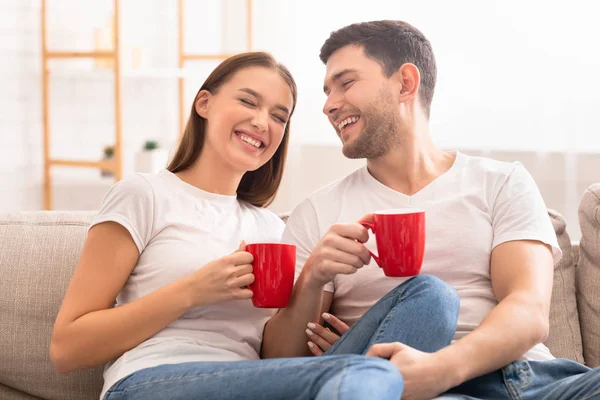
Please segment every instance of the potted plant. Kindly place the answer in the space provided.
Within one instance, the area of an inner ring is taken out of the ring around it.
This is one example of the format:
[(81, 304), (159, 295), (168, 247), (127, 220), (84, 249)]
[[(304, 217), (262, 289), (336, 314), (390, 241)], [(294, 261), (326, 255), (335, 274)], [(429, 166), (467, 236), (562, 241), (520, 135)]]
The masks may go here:
[[(112, 160), (114, 156), (114, 146), (105, 146), (104, 150), (103, 151), (103, 160), (106, 161)], [(101, 169), (101, 176), (104, 177), (112, 177), (114, 173), (110, 170)]]
[(136, 154), (135, 167), (136, 172), (151, 173), (156, 173), (166, 168), (168, 161), (168, 152), (160, 147), (159, 143), (155, 140), (147, 140), (142, 147), (142, 150)]

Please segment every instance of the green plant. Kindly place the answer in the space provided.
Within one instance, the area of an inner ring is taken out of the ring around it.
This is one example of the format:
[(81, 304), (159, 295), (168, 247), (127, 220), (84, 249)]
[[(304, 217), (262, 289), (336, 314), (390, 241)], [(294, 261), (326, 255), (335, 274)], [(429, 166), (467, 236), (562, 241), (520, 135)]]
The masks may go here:
[(150, 151), (151, 150), (157, 149), (159, 146), (157, 141), (153, 140), (149, 140), (145, 142), (144, 146), (144, 150)]
[(104, 157), (107, 158), (112, 158), (114, 154), (114, 147), (112, 146), (106, 146), (104, 149)]

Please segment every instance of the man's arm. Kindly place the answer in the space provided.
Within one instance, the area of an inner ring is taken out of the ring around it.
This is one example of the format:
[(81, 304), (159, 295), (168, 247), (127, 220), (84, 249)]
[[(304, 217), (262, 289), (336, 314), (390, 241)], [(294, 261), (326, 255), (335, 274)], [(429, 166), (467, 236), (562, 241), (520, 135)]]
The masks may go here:
[[(279, 312), (267, 322), (264, 329), (261, 353), (261, 358), (289, 357), (310, 355), (305, 333), (308, 322), (322, 322), (320, 316), (324, 312), (329, 310), (333, 296), (324, 290), (325, 285), (330, 282), (339, 274), (354, 274), (357, 270), (370, 262), (370, 255), (364, 244), (368, 239), (368, 233), (365, 227), (358, 223), (350, 224), (334, 224), (312, 251), (306, 261), (296, 282), (290, 304)], [(364, 220), (370, 217), (365, 215)]]
[(453, 387), (471, 379), (499, 369), (519, 358), (535, 345), (545, 340), (548, 332), (549, 320), (549, 308), (553, 275), (553, 259), (549, 247), (541, 242), (520, 240), (507, 242), (497, 246), (492, 254), (491, 269), (493, 288), (499, 303), (488, 315), (478, 328), (458, 341), (435, 353), (424, 353), (399, 343), (375, 344), (366, 355), (387, 358), (397, 366), (403, 376), (405, 384), (403, 398), (433, 398)]
[[(298, 206), (299, 212), (294, 212), (288, 221), (284, 235), (284, 242), (295, 244), (297, 248), (297, 273), (299, 273), (289, 305), (280, 311), (265, 325), (261, 350), (261, 358), (305, 356), (310, 355), (305, 331), (309, 322), (317, 322), (322, 324), (321, 313), (329, 311), (334, 293), (323, 290), (327, 284), (333, 281), (337, 274), (353, 274), (360, 268), (370, 262), (370, 255), (364, 244), (368, 239), (368, 231), (361, 223), (339, 224), (332, 225), (322, 238), (318, 238), (318, 231), (316, 214), (309, 202)], [(361, 220), (368, 221), (372, 219), (372, 215), (366, 215)]]
[[(281, 310), (265, 324), (260, 357), (266, 358), (306, 356), (311, 354), (309, 350), (306, 329), (309, 322), (322, 322), (320, 317), (323, 312), (328, 312), (333, 298), (333, 286), (332, 282), (337, 274), (352, 274), (370, 261), (371, 257), (363, 243), (367, 242), (369, 236), (366, 228), (359, 223), (334, 224), (322, 235), (320, 220), (313, 205), (308, 199), (298, 205), (289, 218), (282, 238), (282, 242), (296, 245), (297, 264), (296, 269), (296, 280), (292, 297), (287, 307)], [(363, 216), (362, 221), (372, 221), (372, 214)]]
[(435, 353), (435, 357), (441, 365), (445, 365), (446, 371), (452, 377), (451, 386), (455, 386), (465, 381), (498, 369), (519, 358), (534, 346), (546, 339), (549, 329), (549, 310), (551, 297), (553, 276), (553, 260), (551, 247), (538, 241), (517, 240), (500, 244), (493, 250), (491, 260), (491, 274), (492, 286), (499, 303), (488, 315), (477, 329), (453, 344)]

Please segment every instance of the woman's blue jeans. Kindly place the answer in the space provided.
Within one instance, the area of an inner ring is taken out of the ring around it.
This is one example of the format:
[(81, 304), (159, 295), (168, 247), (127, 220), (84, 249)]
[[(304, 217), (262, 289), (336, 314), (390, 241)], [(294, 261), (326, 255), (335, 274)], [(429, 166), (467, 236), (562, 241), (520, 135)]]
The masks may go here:
[(116, 383), (106, 394), (105, 400), (200, 399), (306, 399), (333, 400), (384, 399), (397, 400), (402, 396), (403, 382), (398, 369), (387, 360), (363, 356), (372, 344), (399, 341), (422, 351), (433, 352), (447, 346), (455, 334), (459, 304), (459, 299), (455, 290), (437, 278), (426, 275), (419, 275), (404, 282), (380, 300), (360, 319), (351, 328), (324, 356), (257, 360), (233, 362), (197, 362), (163, 365), (138, 371)]

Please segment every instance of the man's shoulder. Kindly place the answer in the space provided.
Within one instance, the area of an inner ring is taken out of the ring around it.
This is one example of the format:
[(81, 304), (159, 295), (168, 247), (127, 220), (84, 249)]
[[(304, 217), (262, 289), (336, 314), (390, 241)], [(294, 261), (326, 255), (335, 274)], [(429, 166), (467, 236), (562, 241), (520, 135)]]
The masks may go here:
[(337, 221), (340, 212), (344, 204), (344, 199), (355, 196), (354, 192), (360, 192), (363, 184), (363, 175), (366, 169), (365, 165), (349, 174), (332, 182), (313, 192), (306, 197), (294, 208), (289, 217), (288, 224), (306, 220), (317, 221), (325, 226), (328, 226)]
[(477, 180), (492, 181), (504, 181), (517, 169), (524, 169), (523, 165), (517, 161), (509, 162), (505, 161), (501, 161), (487, 157), (479, 156), (463, 155), (464, 159), (464, 173), (471, 176)]
[(349, 190), (355, 190), (355, 188), (360, 188), (361, 184), (361, 175), (365, 173), (366, 165), (355, 170), (351, 173), (328, 184), (313, 192), (307, 196), (306, 200), (310, 202), (315, 206), (322, 204), (328, 204), (341, 198), (341, 194), (345, 193)]
[(521, 164), (517, 161), (510, 162), (497, 160), (489, 157), (482, 156), (464, 155), (465, 159), (465, 163), (467, 167), (474, 170), (478, 170), (487, 172), (510, 173), (517, 165)]

